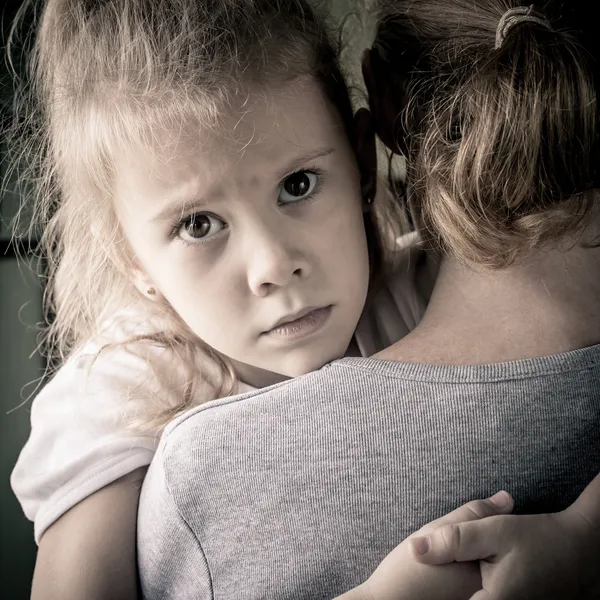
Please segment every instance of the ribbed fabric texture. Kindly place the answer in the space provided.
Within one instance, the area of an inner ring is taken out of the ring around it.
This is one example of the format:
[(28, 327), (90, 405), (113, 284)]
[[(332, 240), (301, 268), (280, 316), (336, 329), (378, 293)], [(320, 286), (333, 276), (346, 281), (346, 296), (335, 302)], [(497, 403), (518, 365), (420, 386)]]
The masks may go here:
[(289, 600), (332, 598), (363, 581), (394, 546), (419, 527), (471, 499), (506, 488), (515, 496), (517, 512), (544, 512), (560, 510), (570, 504), (600, 470), (600, 346), (555, 356), (495, 365), (453, 367), (397, 363), (360, 358), (342, 359), (315, 373), (256, 392), (222, 400), (197, 408), (169, 426), (146, 478), (140, 504), (138, 551), (143, 592), (146, 599)]

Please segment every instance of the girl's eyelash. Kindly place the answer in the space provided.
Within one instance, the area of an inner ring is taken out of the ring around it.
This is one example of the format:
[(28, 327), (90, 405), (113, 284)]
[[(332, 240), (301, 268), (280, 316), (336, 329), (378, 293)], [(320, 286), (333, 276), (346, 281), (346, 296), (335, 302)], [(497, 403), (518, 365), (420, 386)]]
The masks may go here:
[(324, 172), (321, 168), (314, 166), (312, 167), (300, 168), (285, 175), (282, 179), (280, 185), (282, 185), (285, 180), (294, 175), (305, 173), (310, 173), (314, 174), (318, 176), (322, 176)]
[[(178, 238), (178, 241), (183, 244), (186, 248), (193, 248), (191, 247), (197, 248), (197, 247), (205, 244), (208, 243), (208, 240), (204, 241), (200, 240), (194, 243), (186, 240), (182, 238)], [(211, 239), (213, 238), (208, 238)]]
[(310, 173), (316, 175), (320, 179), (324, 176), (324, 171), (317, 167), (312, 167), (308, 168), (301, 168), (287, 174), (282, 179), (279, 185), (280, 188), (286, 180), (295, 175), (306, 173)]

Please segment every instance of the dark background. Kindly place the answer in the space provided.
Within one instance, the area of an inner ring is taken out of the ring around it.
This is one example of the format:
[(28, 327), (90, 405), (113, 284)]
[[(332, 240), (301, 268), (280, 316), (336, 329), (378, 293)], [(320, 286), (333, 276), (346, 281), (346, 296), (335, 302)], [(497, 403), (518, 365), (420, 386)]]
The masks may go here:
[[(9, 243), (10, 231), (8, 224), (18, 205), (18, 199), (11, 182), (6, 181), (7, 168), (5, 139), (0, 138), (0, 175), (3, 193), (0, 199), (0, 449), (0, 597), (7, 600), (24, 600), (29, 597), (36, 547), (33, 537), (33, 526), (25, 517), (10, 487), (9, 476), (19, 452), (28, 437), (31, 401), (25, 401), (32, 394), (36, 383), (42, 375), (44, 363), (40, 355), (35, 352), (37, 341), (36, 324), (41, 321), (41, 288), (27, 264), (27, 254), (22, 261), (17, 261), (14, 249)], [(13, 86), (5, 61), (5, 44), (7, 34), (20, 0), (4, 0), (1, 13), (2, 29), (0, 68), (0, 118), (3, 123), (10, 118)]]

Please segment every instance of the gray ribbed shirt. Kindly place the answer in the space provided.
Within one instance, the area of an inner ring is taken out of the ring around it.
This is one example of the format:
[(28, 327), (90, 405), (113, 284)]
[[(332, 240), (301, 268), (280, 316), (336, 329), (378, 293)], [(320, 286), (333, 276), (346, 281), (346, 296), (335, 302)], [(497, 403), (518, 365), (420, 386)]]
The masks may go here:
[(517, 512), (542, 512), (559, 510), (571, 503), (600, 469), (600, 345), (550, 357), (483, 366), (431, 366), (356, 358), (340, 359), (317, 372), (258, 391), (216, 401), (195, 409), (168, 427), (147, 475), (141, 497), (138, 528), (138, 555), (143, 594), (146, 599), (287, 600), (332, 598), (365, 580), (391, 549), (420, 526), (467, 501), (505, 488), (515, 496)]

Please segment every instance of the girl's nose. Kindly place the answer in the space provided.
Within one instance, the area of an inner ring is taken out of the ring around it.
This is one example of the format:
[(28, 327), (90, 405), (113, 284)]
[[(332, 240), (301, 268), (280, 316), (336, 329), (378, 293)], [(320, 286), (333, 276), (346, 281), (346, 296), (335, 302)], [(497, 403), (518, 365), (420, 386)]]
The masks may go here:
[(292, 240), (284, 238), (283, 232), (275, 232), (268, 236), (261, 236), (260, 240), (255, 240), (248, 249), (247, 262), (247, 274), (249, 288), (255, 296), (265, 296), (276, 288), (284, 287), (292, 282), (296, 278), (305, 278), (309, 273), (309, 266), (301, 251), (297, 249)]

